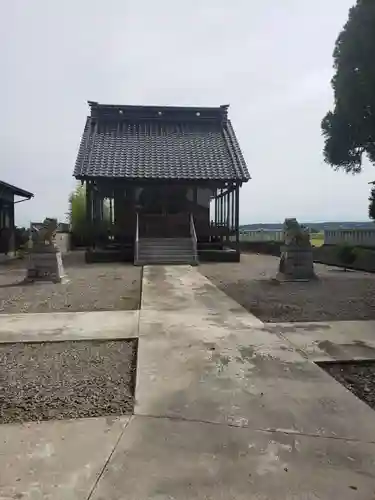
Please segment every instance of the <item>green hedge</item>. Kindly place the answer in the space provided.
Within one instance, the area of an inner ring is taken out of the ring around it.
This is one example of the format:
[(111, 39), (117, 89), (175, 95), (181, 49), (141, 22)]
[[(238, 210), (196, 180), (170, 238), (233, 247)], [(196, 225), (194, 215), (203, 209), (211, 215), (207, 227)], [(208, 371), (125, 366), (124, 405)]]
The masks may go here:
[[(325, 245), (318, 247), (313, 247), (313, 254), (314, 262), (320, 263), (332, 266), (345, 267), (342, 259), (342, 252), (340, 252), (340, 247), (335, 245)], [(355, 254), (355, 260), (350, 264), (345, 265), (347, 269), (359, 270), (369, 272), (375, 272), (375, 249), (359, 247), (353, 247), (352, 249)], [(258, 253), (258, 254), (271, 255), (278, 257), (280, 256), (280, 249), (283, 243), (281, 242), (250, 242), (242, 241), (240, 245), (241, 252)]]

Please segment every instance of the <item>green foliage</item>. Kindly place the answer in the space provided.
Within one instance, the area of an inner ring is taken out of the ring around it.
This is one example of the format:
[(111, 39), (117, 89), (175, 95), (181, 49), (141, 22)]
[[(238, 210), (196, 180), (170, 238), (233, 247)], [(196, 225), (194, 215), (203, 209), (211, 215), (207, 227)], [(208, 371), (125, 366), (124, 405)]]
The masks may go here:
[(72, 192), (69, 198), (69, 209), (68, 216), (69, 222), (71, 226), (72, 231), (78, 234), (85, 234), (86, 228), (86, 190), (84, 185), (78, 184), (74, 192)]
[[(67, 215), (71, 228), (72, 233), (78, 235), (82, 238), (86, 238), (88, 228), (86, 218), (86, 190), (85, 185), (79, 184), (69, 197), (69, 211)], [(109, 221), (109, 203), (105, 200), (103, 210), (103, 215), (104, 219), (99, 227), (97, 223), (94, 229), (98, 232), (102, 231), (107, 232)]]
[(344, 268), (353, 264), (357, 257), (357, 253), (356, 248), (346, 244), (342, 244), (337, 247), (337, 256), (340, 262), (343, 264)]
[(370, 194), (369, 200), (370, 204), (369, 205), (369, 218), (375, 221), (375, 187), (373, 187)]
[(324, 243), (324, 234), (323, 232), (319, 232), (317, 233), (313, 233), (310, 239), (311, 243), (311, 245), (315, 247), (319, 247), (323, 245)]
[(324, 153), (325, 161), (336, 169), (342, 169), (348, 173), (356, 174), (362, 171), (362, 156), (366, 153), (371, 162), (375, 162), (375, 30), (375, 0), (357, 0), (356, 5), (350, 9), (348, 21), (337, 39), (333, 55), (335, 73), (331, 83), (334, 91), (334, 111), (329, 111), (322, 121), (322, 130), (325, 140)]
[(15, 236), (14, 241), (15, 249), (17, 250), (26, 246), (28, 242), (29, 238), (29, 231), (22, 227), (15, 227)]

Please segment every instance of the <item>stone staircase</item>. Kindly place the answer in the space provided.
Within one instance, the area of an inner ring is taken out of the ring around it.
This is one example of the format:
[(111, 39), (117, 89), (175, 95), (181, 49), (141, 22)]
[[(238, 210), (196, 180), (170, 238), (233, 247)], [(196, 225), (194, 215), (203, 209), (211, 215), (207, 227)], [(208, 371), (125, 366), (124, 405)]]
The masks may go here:
[(155, 264), (174, 265), (180, 264), (191, 265), (198, 265), (198, 260), (197, 253), (194, 248), (194, 244), (192, 238), (187, 237), (185, 238), (140, 238), (138, 245), (138, 257), (136, 254), (134, 264), (137, 265), (151, 265)]

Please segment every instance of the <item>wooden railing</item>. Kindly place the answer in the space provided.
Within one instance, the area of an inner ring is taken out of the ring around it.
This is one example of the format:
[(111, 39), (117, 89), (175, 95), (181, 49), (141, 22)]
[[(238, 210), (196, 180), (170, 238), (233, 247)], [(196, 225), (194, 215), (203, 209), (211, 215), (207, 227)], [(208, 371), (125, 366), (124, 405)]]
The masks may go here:
[(193, 243), (194, 259), (197, 260), (197, 255), (198, 257), (197, 250), (197, 237), (194, 222), (194, 218), (192, 213), (190, 213), (190, 233)]
[(228, 236), (235, 235), (235, 230), (231, 228), (226, 224), (225, 223), (219, 224), (221, 223), (217, 223), (215, 224), (210, 224), (209, 228), (208, 229), (210, 236)]
[(135, 246), (135, 260), (138, 261), (139, 253), (139, 215), (137, 211), (136, 216), (136, 227)]

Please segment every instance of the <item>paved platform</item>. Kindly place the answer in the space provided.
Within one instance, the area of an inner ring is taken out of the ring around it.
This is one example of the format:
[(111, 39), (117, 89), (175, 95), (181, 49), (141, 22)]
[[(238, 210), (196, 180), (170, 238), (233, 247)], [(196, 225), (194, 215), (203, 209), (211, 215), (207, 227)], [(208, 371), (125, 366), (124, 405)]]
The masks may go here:
[[(140, 321), (135, 415), (177, 418), (187, 420), (249, 427), (254, 430), (280, 431), (375, 442), (375, 413), (322, 370), (299, 353), (290, 342), (246, 312), (193, 268), (171, 267), (166, 270), (155, 266), (144, 270), (143, 296)], [(189, 308), (181, 308), (185, 289)], [(152, 309), (152, 304), (157, 304), (157, 310)], [(355, 413), (356, 419), (347, 418)], [(158, 291), (164, 288), (164, 294)]]
[[(121, 319), (123, 333), (126, 325), (139, 336), (138, 367), (135, 415), (121, 418), (108, 418), (0, 426), (0, 470), (6, 470), (0, 481), (0, 499), (115, 500), (237, 500), (352, 499), (369, 500), (375, 497), (375, 413), (317, 366), (307, 352), (315, 337), (303, 337), (303, 330), (293, 330), (294, 325), (265, 325), (215, 287), (195, 268), (180, 266), (153, 266), (144, 268), (141, 312), (130, 319)], [(99, 316), (73, 322), (91, 325), (84, 338), (99, 331)], [(24, 319), (15, 319), (16, 329), (22, 339), (26, 334)], [(73, 334), (75, 328), (62, 327), (57, 336)], [(9, 337), (11, 319), (0, 325)], [(121, 335), (113, 318), (108, 330)], [(106, 331), (105, 315), (100, 329)], [(369, 329), (366, 343), (371, 341)], [(320, 326), (317, 332), (328, 328)]]
[(305, 323), (289, 323), (269, 324), (265, 325), (265, 329), (270, 332), (277, 334), (292, 344), (305, 357), (315, 362), (324, 361), (356, 360), (375, 359), (375, 321), (335, 321), (333, 322)]
[(130, 418), (125, 416), (120, 418), (97, 418), (29, 423), (22, 425), (0, 424), (0, 500), (85, 500), (89, 499), (98, 479), (118, 442)]
[(92, 500), (271, 500), (313, 500), (352, 499), (370, 500), (374, 498), (374, 465), (375, 445), (371, 444), (305, 436), (297, 436), (284, 433), (266, 433), (243, 428), (186, 421), (140, 417), (133, 417), (125, 431), (107, 467), (92, 496)]
[(129, 311), (110, 311), (76, 312), (38, 313), (8, 314), (0, 314), (0, 343), (9, 342), (51, 341), (72, 340), (131, 338), (138, 336), (139, 310)]

